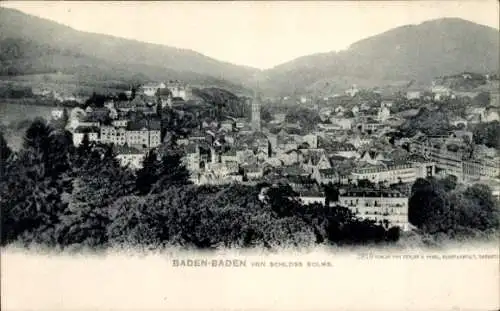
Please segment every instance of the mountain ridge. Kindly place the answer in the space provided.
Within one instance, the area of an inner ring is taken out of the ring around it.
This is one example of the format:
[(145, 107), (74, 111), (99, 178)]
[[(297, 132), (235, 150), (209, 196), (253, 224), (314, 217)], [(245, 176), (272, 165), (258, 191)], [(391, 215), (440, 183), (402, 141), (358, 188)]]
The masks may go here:
[[(325, 83), (336, 84), (335, 79), (348, 79), (354, 84), (358, 81), (368, 88), (371, 80), (382, 84), (388, 82), (418, 80), (428, 80), (443, 74), (449, 74), (465, 71), (477, 71), (481, 72), (498, 71), (498, 60), (499, 44), (498, 29), (478, 24), (458, 18), (444, 18), (426, 21), (415, 25), (407, 25), (391, 29), (380, 34), (368, 37), (352, 44), (345, 50), (307, 55), (274, 67), (260, 76), (264, 80), (275, 85), (270, 89), (280, 89), (285, 93), (302, 92), (324, 80)], [(337, 90), (348, 87), (348, 83), (338, 85)]]
[(498, 71), (499, 34), (497, 29), (459, 18), (444, 18), (425, 21), (421, 23), (400, 26), (355, 42), (343, 50), (319, 53), (302, 56), (267, 69), (260, 69), (233, 64), (210, 57), (196, 51), (102, 34), (80, 31), (50, 20), (26, 14), (17, 10), (0, 7), (0, 41), (12, 46), (2, 49), (0, 74), (20, 74), (47, 70), (67, 72), (88, 77), (97, 76), (141, 80), (176, 79), (228, 88), (246, 93), (255, 88), (265, 93), (275, 95), (287, 95), (295, 93), (332, 93), (354, 84), (364, 87), (414, 80), (419, 81), (428, 80), (438, 76), (465, 71)]
[[(204, 76), (209, 80), (217, 80), (223, 85), (227, 83), (232, 84), (236, 83), (242, 85), (248, 76), (252, 75), (258, 70), (247, 66), (241, 66), (217, 60), (192, 50), (151, 43), (144, 43), (138, 40), (128, 39), (108, 35), (85, 32), (77, 30), (65, 25), (46, 19), (26, 14), (17, 10), (0, 7), (0, 40), (13, 39), (51, 47), (58, 52), (65, 51), (72, 56), (78, 55), (87, 57), (100, 62), (111, 67), (129, 66), (136, 67), (143, 65), (147, 66), (138, 72), (154, 79), (158, 78), (158, 71), (164, 69), (167, 73), (159, 76), (165, 79), (177, 79), (182, 78), (190, 82), (190, 75), (195, 76), (194, 80), (200, 80), (200, 76)], [(68, 70), (81, 64), (75, 56), (74, 64), (66, 62), (62, 71)], [(98, 75), (100, 66), (96, 66), (93, 70)], [(54, 58), (61, 57), (56, 52)], [(57, 64), (56, 58), (53, 62)]]

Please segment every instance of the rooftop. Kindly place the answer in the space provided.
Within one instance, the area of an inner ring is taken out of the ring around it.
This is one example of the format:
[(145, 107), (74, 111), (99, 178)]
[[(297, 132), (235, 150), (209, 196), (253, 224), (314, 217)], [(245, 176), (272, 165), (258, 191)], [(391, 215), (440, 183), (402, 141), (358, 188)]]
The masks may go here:
[(145, 153), (139, 150), (139, 149), (127, 146), (126, 145), (122, 146), (118, 145), (114, 145), (113, 148), (116, 154), (120, 155), (121, 154), (143, 154)]
[(396, 190), (388, 189), (374, 190), (376, 189), (365, 189), (357, 188), (359, 189), (352, 188), (350, 189), (346, 189), (345, 193), (344, 194), (340, 194), (340, 196), (345, 197), (386, 197), (403, 198), (407, 198), (407, 196)]
[(90, 127), (79, 126), (73, 131), (76, 133), (99, 133), (100, 131), (99, 127), (92, 126)]

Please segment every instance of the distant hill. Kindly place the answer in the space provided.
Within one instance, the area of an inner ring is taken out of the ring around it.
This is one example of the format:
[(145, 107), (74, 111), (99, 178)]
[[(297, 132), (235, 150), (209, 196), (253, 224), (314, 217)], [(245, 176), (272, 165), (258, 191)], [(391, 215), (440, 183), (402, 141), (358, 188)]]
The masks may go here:
[[(0, 76), (7, 77), (60, 73), (54, 77), (65, 77), (65, 84), (84, 85), (88, 88), (110, 81), (128, 84), (153, 80), (182, 80), (200, 88), (214, 87), (226, 89), (239, 96), (253, 94), (251, 88), (259, 88), (265, 95), (290, 95), (294, 93), (313, 93), (317, 95), (330, 95), (335, 92), (341, 92), (353, 84), (363, 87), (394, 85), (406, 85), (413, 80), (415, 85), (431, 82), (433, 78), (464, 72), (487, 73), (499, 72), (499, 30), (455, 18), (448, 18), (429, 21), (416, 25), (403, 26), (357, 42), (344, 51), (308, 55), (263, 71), (216, 60), (194, 51), (147, 43), (105, 35), (82, 32), (54, 22), (29, 15), (13, 9), (0, 8)], [(24, 84), (29, 83), (29, 79), (24, 79)]]
[(212, 87), (213, 88), (196, 89), (198, 88), (193, 89), (193, 95), (201, 99), (206, 103), (213, 107), (217, 110), (218, 108), (219, 118), (222, 119), (225, 117), (231, 117), (235, 118), (248, 117), (250, 114), (249, 106), (245, 103), (245, 97), (239, 97), (232, 93), (226, 90)]
[(268, 91), (277, 90), (284, 94), (311, 90), (327, 93), (344, 89), (351, 84), (368, 87), (378, 85), (408, 82), (412, 80), (429, 82), (435, 77), (467, 71), (482, 73), (499, 71), (499, 30), (456, 18), (446, 18), (424, 22), (418, 25), (410, 25), (396, 28), (375, 36), (356, 42), (345, 51), (318, 54), (302, 57), (262, 72), (259, 76), (260, 85), (267, 85)]
[(65, 74), (78, 74), (79, 78), (96, 80), (119, 79), (136, 81), (141, 80), (178, 79), (194, 84), (223, 86), (242, 90), (241, 82), (257, 72), (257, 69), (235, 65), (213, 59), (191, 50), (179, 49), (162, 45), (152, 44), (105, 35), (82, 32), (48, 20), (25, 14), (16, 10), (0, 7), (0, 75), (19, 75), (61, 72)]

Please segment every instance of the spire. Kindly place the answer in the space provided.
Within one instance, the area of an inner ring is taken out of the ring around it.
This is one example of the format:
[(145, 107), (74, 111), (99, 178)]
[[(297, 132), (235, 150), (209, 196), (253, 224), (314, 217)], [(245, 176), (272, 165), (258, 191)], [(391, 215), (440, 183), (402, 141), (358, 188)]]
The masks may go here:
[(251, 105), (252, 109), (251, 121), (252, 129), (255, 131), (260, 131), (261, 124), (260, 115), (260, 97), (256, 90), (254, 90), (254, 94)]

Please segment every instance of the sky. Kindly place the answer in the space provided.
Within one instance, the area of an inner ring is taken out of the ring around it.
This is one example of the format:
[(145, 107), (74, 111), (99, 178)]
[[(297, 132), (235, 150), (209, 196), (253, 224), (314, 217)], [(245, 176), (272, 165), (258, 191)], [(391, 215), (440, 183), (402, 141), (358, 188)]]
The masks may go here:
[(346, 49), (352, 43), (402, 25), (417, 24), (428, 20), (446, 17), (458, 17), (499, 29), (499, 5), (497, 0), (463, 0), (457, 1), (448, 0), (444, 1), (353, 1), (349, 2), (331, 1), (320, 2), (312, 1), (302, 1), (206, 2), (91, 2), (1, 1), (0, 6), (14, 8), (29, 14), (52, 20), (79, 30), (105, 34), (147, 42), (194, 50), (215, 59), (262, 69), (266, 69), (305, 55)]

